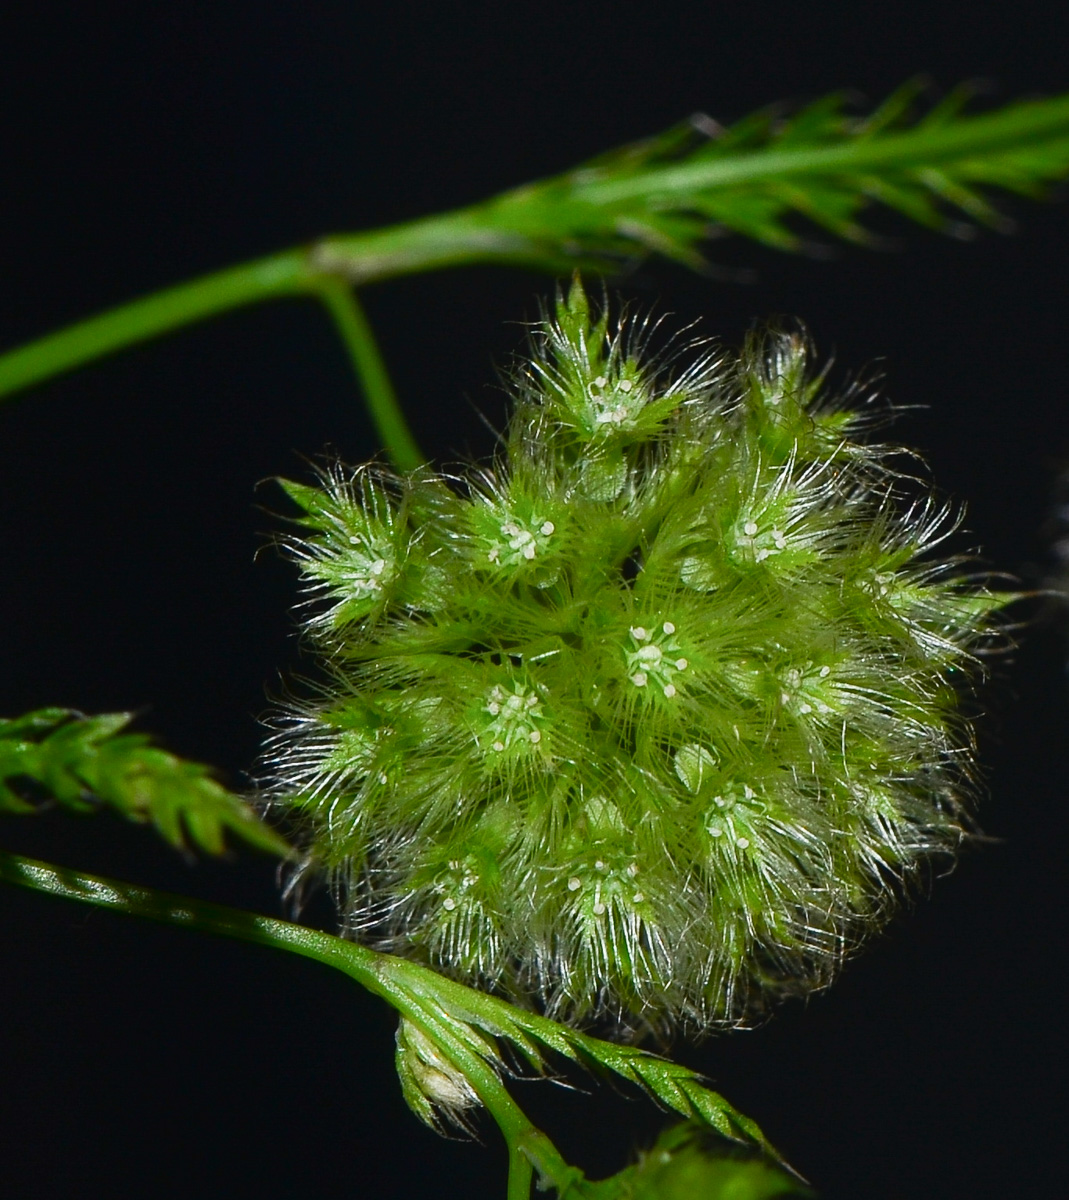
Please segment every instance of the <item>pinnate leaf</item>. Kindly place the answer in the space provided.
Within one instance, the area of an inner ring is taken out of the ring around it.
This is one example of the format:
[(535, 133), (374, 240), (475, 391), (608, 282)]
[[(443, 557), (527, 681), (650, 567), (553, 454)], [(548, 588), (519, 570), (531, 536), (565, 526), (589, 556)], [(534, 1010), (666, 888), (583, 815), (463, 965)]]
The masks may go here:
[(697, 1071), (642, 1049), (601, 1039), (450, 980), (426, 968), (398, 959), (386, 959), (392, 985), (410, 996), (428, 1017), (486, 1061), (500, 1067), (503, 1059), (487, 1041), (487, 1036), (508, 1045), (537, 1072), (547, 1069), (549, 1055), (556, 1055), (589, 1069), (609, 1071), (635, 1084), (663, 1107), (702, 1127), (711, 1130), (732, 1141), (756, 1148), (777, 1162), (784, 1161), (757, 1125), (706, 1084)]
[(704, 266), (702, 243), (713, 233), (737, 233), (779, 249), (796, 250), (806, 247), (797, 218), (851, 242), (874, 244), (879, 240), (860, 222), (863, 211), (878, 203), (924, 226), (959, 235), (978, 223), (1002, 230), (1012, 225), (988, 197), (992, 187), (1030, 197), (1042, 196), (1048, 185), (1069, 175), (1069, 96), (1015, 102), (986, 113), (964, 112), (975, 91), (962, 85), (925, 112), (918, 102), (925, 85), (915, 79), (902, 86), (867, 116), (855, 114), (849, 94), (837, 91), (791, 113), (785, 106), (769, 106), (725, 128), (702, 114), (662, 134), (601, 155), (564, 174), (498, 197), (479, 213), (497, 228), (525, 235), (525, 259), (543, 257), (547, 266), (567, 257), (603, 267), (638, 254), (657, 253), (697, 268)]

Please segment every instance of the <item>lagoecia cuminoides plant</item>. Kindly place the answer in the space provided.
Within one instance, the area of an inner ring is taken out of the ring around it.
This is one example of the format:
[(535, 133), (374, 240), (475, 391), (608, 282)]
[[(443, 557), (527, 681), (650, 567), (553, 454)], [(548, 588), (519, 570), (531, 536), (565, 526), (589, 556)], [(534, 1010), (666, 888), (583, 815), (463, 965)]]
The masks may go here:
[[(659, 253), (703, 270), (702, 243), (713, 226), (791, 250), (799, 215), (848, 240), (867, 240), (859, 215), (872, 202), (952, 232), (951, 211), (997, 225), (986, 186), (1028, 193), (1069, 172), (1069, 96), (968, 116), (962, 90), (917, 119), (910, 85), (866, 117), (852, 117), (834, 96), (787, 118), (770, 109), (725, 130), (703, 119), (462, 210), (319, 242), (179, 286), (51, 335), (0, 357), (0, 395), (235, 305), (299, 293), (321, 299), (344, 340), (393, 466), (325, 464), (318, 479), (282, 484), (297, 507), (283, 541), (307, 584), (299, 618), (321, 670), (276, 717), (256, 797), (235, 797), (196, 764), (185, 763), (124, 730), (128, 717), (46, 709), (0, 723), (0, 810), (32, 813), (42, 793), (73, 811), (109, 806), (183, 844), (218, 853), (226, 832), (288, 859), (291, 889), (326, 876), (337, 891), (343, 937), (2, 854), (2, 879), (72, 898), (296, 951), (344, 970), (399, 1010), (399, 1076), (409, 1105), (430, 1124), (488, 1109), (509, 1143), (509, 1200), (529, 1196), (533, 1180), (571, 1198), (665, 1197), (684, 1182), (714, 1196), (797, 1192), (758, 1129), (684, 1066), (583, 1030), (591, 1023), (618, 1035), (699, 1033), (757, 1018), (776, 1000), (827, 985), (844, 955), (880, 925), (914, 877), (954, 852), (970, 828), (972, 745), (962, 707), (1006, 596), (988, 590), (972, 566), (940, 551), (957, 511), (932, 494), (915, 459), (880, 439), (888, 414), (867, 383), (832, 388), (800, 325), (764, 329), (735, 349), (690, 332), (666, 338), (649, 316), (591, 300), (578, 275), (564, 285), (512, 371), (513, 412), (494, 461), (446, 475), (427, 466), (401, 415), (352, 286), (471, 261), (519, 263), (567, 277)], [(519, 1061), (543, 1071), (554, 1058), (602, 1065), (686, 1119), (637, 1165), (599, 1184), (585, 1180), (522, 1112), (501, 1079)], [(725, 1159), (708, 1137), (734, 1138), (757, 1157)]]

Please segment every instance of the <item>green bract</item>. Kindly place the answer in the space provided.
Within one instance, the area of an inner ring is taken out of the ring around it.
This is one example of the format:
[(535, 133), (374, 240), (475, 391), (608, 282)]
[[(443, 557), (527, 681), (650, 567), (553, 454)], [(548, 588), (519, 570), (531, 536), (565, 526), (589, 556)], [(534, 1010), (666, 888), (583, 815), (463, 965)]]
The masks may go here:
[(535, 335), (534, 360), (517, 374), (516, 408), (498, 461), (458, 482), (422, 470), (399, 478), (376, 466), (326, 472), (319, 488), (286, 483), (306, 532), (290, 543), (310, 588), (307, 629), (321, 651), (326, 676), (317, 699), (291, 711), (273, 744), (271, 795), (303, 831), (307, 871), (327, 871), (335, 881), (350, 934), (520, 998), (537, 997), (549, 1013), (574, 1020), (605, 1015), (657, 1025), (736, 1023), (773, 998), (826, 984), (846, 950), (886, 915), (900, 879), (959, 842), (971, 750), (953, 687), (1000, 599), (921, 556), (945, 535), (949, 515), (888, 464), (891, 448), (859, 444), (860, 415), (823, 396), (800, 334), (775, 332), (753, 339), (738, 356), (698, 347), (689, 366), (681, 349), (647, 360), (643, 326), (608, 332), (577, 284)]

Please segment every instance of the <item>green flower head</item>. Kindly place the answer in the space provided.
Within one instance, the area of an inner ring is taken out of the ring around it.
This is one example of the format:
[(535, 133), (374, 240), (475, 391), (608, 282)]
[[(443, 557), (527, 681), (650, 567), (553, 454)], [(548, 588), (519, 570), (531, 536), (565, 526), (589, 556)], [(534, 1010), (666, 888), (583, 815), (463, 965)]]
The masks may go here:
[(644, 327), (593, 313), (578, 282), (535, 333), (532, 360), (517, 372), (515, 409), (497, 461), (459, 481), (422, 470), (400, 478), (377, 466), (329, 469), (316, 487), (284, 484), (304, 513), (291, 547), (309, 587), (306, 626), (325, 667), (318, 696), (288, 712), (270, 750), (272, 801), (304, 832), (307, 871), (330, 874), (350, 934), (574, 1020), (605, 1016), (658, 1026), (738, 1023), (777, 997), (825, 985), (845, 953), (886, 916), (902, 881), (961, 840), (971, 747), (955, 689), (1002, 600), (926, 555), (952, 525), (947, 512), (892, 466), (893, 447), (864, 444), (862, 414), (824, 395), (800, 333), (766, 332), (734, 355), (699, 345), (648, 356)]

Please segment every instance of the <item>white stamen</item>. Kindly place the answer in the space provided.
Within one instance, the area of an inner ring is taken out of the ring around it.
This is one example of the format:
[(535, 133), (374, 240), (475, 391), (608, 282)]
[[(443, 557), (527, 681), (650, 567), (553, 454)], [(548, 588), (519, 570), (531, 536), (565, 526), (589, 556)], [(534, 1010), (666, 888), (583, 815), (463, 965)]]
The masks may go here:
[(677, 670), (684, 671), (687, 669), (689, 664), (687, 658), (678, 658), (675, 663)]
[(749, 521), (744, 524), (743, 530), (745, 534), (750, 537), (754, 536), (758, 533), (759, 527), (756, 522)]
[(736, 840), (736, 845), (741, 849), (746, 849), (749, 847), (750, 843), (748, 839), (744, 837), (741, 837)]
[(456, 909), (456, 902), (451, 896), (444, 899), (442, 906), (445, 910), (450, 912)]
[(628, 394), (633, 388), (633, 381), (624, 378), (618, 385), (620, 390)]
[(632, 902), (637, 904), (643, 902), (645, 898), (644, 894), (640, 890), (634, 893), (632, 898)]
[(663, 691), (665, 697), (671, 699), (677, 694), (677, 690), (673, 684), (670, 683), (664, 686)]
[(574, 876), (569, 879), (567, 884), (568, 890), (573, 892), (579, 890), (583, 884), (580, 878)]
[(631, 680), (637, 688), (646, 686), (648, 678), (647, 674), (644, 672), (637, 672), (631, 676)]
[(529, 737), (531, 743), (538, 744), (541, 740), (541, 732), (536, 729), (530, 732)]
[(555, 524), (551, 521), (547, 521), (542, 524), (540, 531), (543, 535), (548, 536), (552, 535), (555, 531)]
[(604, 914), (606, 911), (606, 906), (603, 902), (599, 901), (592, 906), (592, 910), (594, 914), (599, 916)]
[(669, 621), (665, 621), (662, 626), (663, 632), (667, 635), (671, 635), (676, 632), (676, 628), (675, 624)]
[(639, 641), (646, 641), (649, 637), (648, 631), (643, 627), (632, 627), (630, 631), (632, 637)]

